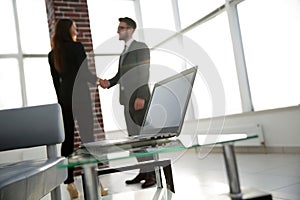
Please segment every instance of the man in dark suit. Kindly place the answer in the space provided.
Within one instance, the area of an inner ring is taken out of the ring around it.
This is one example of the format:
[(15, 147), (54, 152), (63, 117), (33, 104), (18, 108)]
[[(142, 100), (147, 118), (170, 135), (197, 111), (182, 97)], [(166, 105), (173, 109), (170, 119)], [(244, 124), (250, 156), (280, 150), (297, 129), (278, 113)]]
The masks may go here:
[[(119, 24), (118, 28), (119, 40), (123, 40), (125, 42), (125, 46), (119, 60), (119, 65), (117, 74), (111, 79), (107, 80), (100, 79), (100, 84), (102, 88), (110, 88), (117, 84), (120, 86), (120, 104), (124, 106), (124, 112), (127, 129), (129, 136), (138, 135), (142, 124), (150, 96), (150, 92), (148, 84), (149, 78), (150, 56), (150, 51), (146, 44), (133, 39), (132, 36), (136, 28), (136, 22), (130, 18), (127, 17), (123, 18), (119, 18)], [(126, 184), (132, 184), (139, 183), (143, 180), (146, 181), (142, 184), (142, 188), (146, 188), (156, 184), (155, 174), (152, 168), (145, 170), (141, 170), (139, 174), (134, 179), (126, 181)], [(140, 162), (148, 160), (153, 160), (153, 156), (146, 156), (148, 157), (138, 158)]]

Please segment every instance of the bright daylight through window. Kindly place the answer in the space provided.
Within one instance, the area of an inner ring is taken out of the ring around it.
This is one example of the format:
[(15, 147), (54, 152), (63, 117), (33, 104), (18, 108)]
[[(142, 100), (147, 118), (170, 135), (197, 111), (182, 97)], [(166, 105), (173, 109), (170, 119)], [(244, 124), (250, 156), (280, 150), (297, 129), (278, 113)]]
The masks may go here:
[[(101, 74), (97, 70), (98, 76), (109, 78), (114, 75), (118, 67), (118, 58), (123, 46), (123, 42), (118, 40), (117, 33), (118, 18), (128, 16), (138, 21), (138, 28), (144, 28), (145, 32), (138, 30), (135, 35), (138, 40), (143, 39), (148, 41), (152, 40), (149, 30), (160, 30), (169, 34), (161, 35), (161, 42), (176, 33), (183, 31), (182, 36), (188, 38), (204, 50), (211, 59), (217, 70), (223, 85), (226, 99), (226, 109), (225, 114), (229, 115), (243, 112), (242, 94), (243, 90), (238, 79), (238, 75), (228, 18), (223, 0), (211, 0), (207, 1), (191, 0), (159, 0), (149, 1), (145, 0), (135, 1), (113, 0), (87, 0), (95, 57), (96, 68), (101, 70)], [(300, 101), (300, 80), (297, 76), (300, 72), (298, 55), (300, 51), (300, 2), (296, 0), (245, 0), (239, 2), (237, 6), (250, 90), (254, 111), (299, 105)], [(51, 78), (47, 55), (51, 48), (45, 4), (44, 0), (0, 0), (0, 22), (2, 29), (0, 40), (0, 109), (4, 109), (52, 103), (57, 101)], [(211, 92), (205, 82), (205, 76), (200, 77), (196, 80), (192, 98), (193, 112), (189, 111), (191, 118), (206, 118), (213, 117), (212, 109)], [(103, 117), (106, 131), (115, 130), (126, 126), (123, 118), (116, 118), (111, 111), (122, 112), (122, 106), (116, 106), (111, 102), (118, 102), (118, 88), (116, 87), (111, 90), (105, 90), (99, 89)], [(173, 70), (178, 72), (185, 68), (191, 67), (194, 63), (186, 62), (184, 58), (158, 47), (151, 50), (151, 66), (166, 66)], [(158, 42), (149, 43), (150, 48), (158, 44)], [(152, 75), (152, 80), (159, 79)], [(36, 9), (31, 9), (34, 4)]]

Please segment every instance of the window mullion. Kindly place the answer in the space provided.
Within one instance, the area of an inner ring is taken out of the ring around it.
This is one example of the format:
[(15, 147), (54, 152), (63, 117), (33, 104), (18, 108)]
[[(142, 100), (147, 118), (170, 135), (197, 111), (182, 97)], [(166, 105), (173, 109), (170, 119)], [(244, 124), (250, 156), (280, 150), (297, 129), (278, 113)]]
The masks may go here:
[(231, 0), (226, 0), (226, 4), (225, 5), (228, 17), (233, 47), (236, 66), (237, 73), (240, 89), (241, 99), (243, 112), (253, 111), (253, 107), (248, 78), (246, 65), (243, 46), (240, 28), (239, 23), (238, 14), (236, 4), (236, 2), (232, 2)]
[(138, 26), (139, 32), (138, 30), (140, 41), (145, 41), (145, 38), (143, 29), (143, 25), (142, 14), (141, 9), (140, 0), (135, 0), (134, 3), (135, 12), (138, 24)]
[(20, 32), (20, 30), (18, 16), (16, 1), (17, 0), (12, 0), (13, 4), (13, 9), (15, 24), (17, 41), (18, 51), (18, 56), (17, 56), (19, 68), (19, 73), (21, 89), (22, 97), (22, 105), (25, 106), (27, 105), (27, 96), (26, 91), (25, 74), (24, 70), (23, 53), (21, 45)]

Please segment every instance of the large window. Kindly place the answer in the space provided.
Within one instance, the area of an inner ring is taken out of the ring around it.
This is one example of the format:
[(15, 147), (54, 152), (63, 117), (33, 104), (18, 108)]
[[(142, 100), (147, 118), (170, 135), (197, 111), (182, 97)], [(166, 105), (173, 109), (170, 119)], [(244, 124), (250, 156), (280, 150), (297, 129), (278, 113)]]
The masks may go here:
[[(45, 1), (35, 0), (1, 0), (0, 5), (0, 11), (1, 15), (0, 20), (1, 27), (3, 28), (0, 39), (1, 44), (0, 47), (0, 96), (0, 109), (6, 109), (30, 105), (31, 106), (52, 103), (57, 101), (55, 95), (50, 73), (50, 69), (47, 60), (47, 54), (50, 50), (50, 44)], [(33, 4), (36, 9), (31, 9)]]
[(246, 60), (252, 97), (255, 110), (262, 110), (297, 105), (300, 103), (300, 81), (299, 77), (300, 71), (300, 62), (299, 58), (300, 46), (300, 0), (250, 0), (242, 2), (238, 7), (241, 28)]
[[(118, 40), (117, 32), (118, 18), (128, 16), (136, 20), (146, 31), (142, 32), (136, 31), (135, 37), (137, 40), (144, 39), (150, 47), (156, 47), (151, 52), (151, 65), (154, 67), (159, 65), (170, 66), (177, 72), (192, 66), (170, 52), (162, 50), (158, 44), (180, 30), (175, 30), (175, 25), (181, 25), (182, 30), (189, 27), (188, 31), (184, 31), (184, 37), (189, 38), (202, 48), (212, 60), (221, 78), (225, 93), (226, 101), (226, 114), (242, 113), (240, 94), (241, 89), (238, 84), (230, 33), (226, 11), (196, 25), (191, 26), (195, 22), (219, 8), (226, 3), (222, 0), (177, 0), (177, 5), (175, 0), (155, 0), (151, 1), (143, 0), (129, 1), (119, 0), (87, 0), (88, 5), (94, 49), (96, 56), (96, 65), (98, 76), (105, 78), (110, 78), (117, 72), (118, 54), (122, 51), (123, 42)], [(243, 0), (238, 5), (239, 19), (252, 100), (255, 110), (262, 110), (297, 105), (300, 101), (299, 85), (300, 81), (297, 76), (299, 72), (300, 32), (300, 2), (296, 0)], [(3, 29), (0, 39), (0, 83), (0, 109), (57, 102), (46, 57), (50, 47), (45, 1), (35, 0), (0, 0), (0, 24)], [(202, 83), (196, 84), (195, 107), (195, 118), (212, 117), (209, 89), (205, 84), (205, 77), (202, 77)], [(125, 127), (123, 121), (116, 123), (110, 121), (114, 117), (110, 106), (118, 94), (117, 86), (114, 90), (100, 90), (100, 96), (106, 130), (112, 130)], [(115, 106), (118, 114), (123, 113), (122, 106)], [(155, 82), (160, 78), (153, 74), (150, 81)], [(161, 34), (157, 34), (157, 30), (163, 30)], [(37, 9), (31, 9), (33, 4)]]
[[(200, 26), (199, 26), (188, 32), (185, 35), (190, 38), (203, 48), (203, 49), (208, 55), (212, 60), (222, 81), (223, 87), (224, 87), (226, 104), (225, 103), (226, 113), (223, 114), (232, 114), (241, 112), (241, 103), (236, 70), (232, 45), (228, 22), (226, 13), (222, 13), (209, 21)], [(196, 91), (197, 95), (197, 101), (199, 108), (197, 112), (197, 118), (213, 117), (211, 111), (212, 107), (210, 106), (211, 102), (211, 97), (208, 97), (206, 91), (210, 90), (209, 85), (206, 86), (209, 88), (199, 88), (199, 91)], [(202, 77), (205, 79), (206, 77)]]

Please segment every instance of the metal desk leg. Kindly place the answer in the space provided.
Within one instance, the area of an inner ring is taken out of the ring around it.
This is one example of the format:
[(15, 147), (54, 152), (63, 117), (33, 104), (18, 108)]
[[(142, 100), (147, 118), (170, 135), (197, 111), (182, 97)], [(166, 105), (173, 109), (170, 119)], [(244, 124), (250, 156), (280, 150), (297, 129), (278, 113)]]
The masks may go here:
[[(157, 186), (157, 188), (161, 188), (163, 187), (161, 177), (160, 171), (160, 167), (158, 166), (156, 166), (154, 167), (155, 171)], [(159, 159), (159, 158), (158, 154), (154, 154), (153, 156), (155, 161), (158, 161)]]
[(225, 161), (226, 169), (229, 183), (230, 191), (230, 196), (234, 199), (241, 199), (242, 197), (242, 193), (240, 187), (239, 177), (238, 172), (234, 148), (233, 144), (223, 144), (223, 153)]
[(86, 164), (88, 165), (83, 165), (84, 174), (83, 175), (84, 179), (82, 180), (84, 181), (83, 186), (84, 192), (84, 196), (86, 200), (97, 200), (101, 199), (101, 195), (99, 186), (99, 182), (96, 170), (97, 168), (97, 164)]
[(172, 173), (171, 162), (170, 164), (163, 166), (163, 169), (166, 181), (167, 188), (174, 193), (175, 193), (174, 185), (173, 181), (173, 177)]

